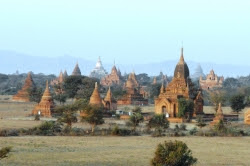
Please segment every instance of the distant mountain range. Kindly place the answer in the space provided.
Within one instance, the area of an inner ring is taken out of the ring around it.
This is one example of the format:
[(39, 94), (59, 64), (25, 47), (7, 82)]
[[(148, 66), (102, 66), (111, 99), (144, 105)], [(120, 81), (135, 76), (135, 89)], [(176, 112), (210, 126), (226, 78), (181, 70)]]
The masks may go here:
[[(8, 74), (12, 74), (18, 71), (21, 73), (26, 73), (32, 71), (35, 73), (53, 74), (58, 75), (61, 70), (67, 70), (69, 76), (72, 72), (77, 61), (79, 64), (79, 66), (83, 75), (87, 75), (88, 76), (95, 66), (96, 62), (87, 60), (83, 58), (78, 58), (67, 55), (58, 57), (47, 57), (31, 56), (10, 51), (0, 51), (0, 73)], [(186, 60), (190, 71), (190, 75), (192, 75), (197, 67), (198, 64), (200, 64), (203, 70), (204, 74), (208, 74), (212, 68), (218, 76), (230, 77), (245, 76), (250, 75), (250, 66), (244, 65), (221, 64), (209, 63), (201, 63), (193, 61)], [(158, 63), (140, 64), (133, 65), (123, 64), (115, 64), (120, 69), (122, 73), (129, 73), (134, 70), (136, 74), (142, 73), (146, 73), (150, 76), (158, 75), (161, 71), (169, 76), (173, 75), (174, 70), (177, 63), (178, 59), (174, 60), (170, 60), (164, 61)], [(113, 64), (109, 63), (105, 63), (105, 59), (102, 59), (104, 67), (109, 74)], [(97, 62), (98, 57), (96, 57)]]

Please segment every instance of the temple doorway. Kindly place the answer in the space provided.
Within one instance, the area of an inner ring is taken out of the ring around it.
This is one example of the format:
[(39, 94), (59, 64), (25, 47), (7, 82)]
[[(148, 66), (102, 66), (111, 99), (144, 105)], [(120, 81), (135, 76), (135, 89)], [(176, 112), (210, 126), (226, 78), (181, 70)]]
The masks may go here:
[(166, 114), (167, 113), (166, 108), (166, 106), (162, 106), (162, 114)]
[(106, 102), (106, 107), (109, 111), (110, 109), (110, 102)]

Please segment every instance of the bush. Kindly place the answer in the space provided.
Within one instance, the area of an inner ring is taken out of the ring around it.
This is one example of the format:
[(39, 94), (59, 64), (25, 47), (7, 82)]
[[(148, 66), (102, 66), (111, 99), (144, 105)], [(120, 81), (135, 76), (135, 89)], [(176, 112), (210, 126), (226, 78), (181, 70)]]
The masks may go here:
[(154, 137), (161, 137), (166, 135), (161, 133), (163, 132), (161, 128), (156, 128), (154, 132), (153, 132), (151, 136)]
[(15, 136), (19, 136), (19, 131), (15, 129), (2, 129), (4, 130), (0, 130), (0, 136), (2, 137)]
[(180, 130), (186, 131), (186, 126), (183, 122), (180, 126)]
[(36, 114), (35, 117), (36, 118), (33, 120), (38, 121), (40, 120), (40, 115)]
[(8, 153), (10, 153), (12, 148), (13, 147), (5, 147), (1, 149), (0, 150), (0, 160), (4, 158), (7, 158), (8, 157)]
[(154, 166), (168, 166), (166, 165), (173, 166), (189, 166), (195, 164), (197, 161), (197, 159), (193, 157), (192, 158), (192, 153), (190, 149), (188, 148), (186, 144), (180, 141), (173, 141), (175, 142), (170, 141), (166, 141), (162, 144), (159, 144), (155, 152), (155, 156), (151, 161), (151, 165)]
[(196, 127), (195, 127), (189, 131), (190, 136), (191, 135), (195, 135), (198, 131)]
[(57, 134), (55, 133), (60, 133), (62, 131), (61, 124), (54, 121), (47, 121), (43, 122), (40, 126), (32, 128), (32, 129), (29, 130), (32, 132), (29, 132), (35, 135), (51, 136), (53, 136)]
[(117, 126), (116, 126), (112, 129), (111, 133), (112, 135), (121, 136), (127, 136), (131, 134), (131, 130), (125, 129), (123, 129), (125, 128), (121, 129)]

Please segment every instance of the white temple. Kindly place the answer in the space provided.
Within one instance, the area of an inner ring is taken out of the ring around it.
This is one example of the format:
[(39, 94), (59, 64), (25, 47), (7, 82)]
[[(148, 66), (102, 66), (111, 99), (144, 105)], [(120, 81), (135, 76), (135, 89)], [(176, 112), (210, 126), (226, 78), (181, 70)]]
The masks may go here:
[(89, 77), (96, 78), (100, 79), (104, 77), (108, 74), (102, 65), (102, 63), (100, 57), (99, 57), (95, 67), (91, 72), (89, 76)]

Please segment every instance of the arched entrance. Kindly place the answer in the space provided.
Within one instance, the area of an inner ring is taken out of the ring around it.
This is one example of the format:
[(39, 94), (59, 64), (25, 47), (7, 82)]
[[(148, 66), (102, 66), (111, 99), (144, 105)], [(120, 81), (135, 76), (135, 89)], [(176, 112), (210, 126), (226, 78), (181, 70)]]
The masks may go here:
[(162, 106), (162, 114), (166, 114), (167, 113), (166, 106)]
[(112, 109), (110, 107), (110, 102), (106, 102), (106, 109), (108, 110)]

